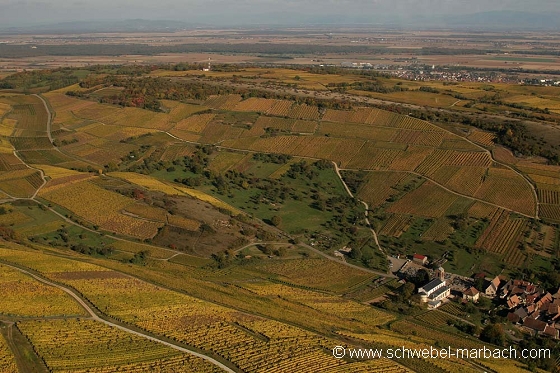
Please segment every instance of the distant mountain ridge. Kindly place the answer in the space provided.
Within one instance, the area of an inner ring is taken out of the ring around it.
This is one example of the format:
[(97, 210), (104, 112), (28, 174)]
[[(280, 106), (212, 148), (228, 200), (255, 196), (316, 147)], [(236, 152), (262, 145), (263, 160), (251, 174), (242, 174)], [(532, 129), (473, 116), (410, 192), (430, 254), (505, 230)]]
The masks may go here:
[(454, 25), (460, 27), (484, 27), (490, 29), (498, 28), (503, 29), (531, 29), (540, 30), (553, 29), (560, 30), (560, 12), (537, 13), (513, 11), (490, 11), (480, 13), (461, 15), (455, 15), (443, 18), (450, 25)]
[(66, 22), (49, 24), (17, 27), (0, 27), (0, 33), (91, 33), (146, 32), (171, 32), (188, 29), (199, 28), (211, 28), (232, 26), (239, 27), (259, 27), (268, 26), (272, 27), (293, 26), (361, 26), (385, 27), (408, 29), (439, 29), (488, 30), (512, 31), (521, 30), (560, 30), (560, 12), (550, 12), (544, 13), (511, 11), (492, 11), (469, 14), (427, 15), (402, 16), (397, 14), (365, 13), (360, 15), (340, 14), (300, 13), (287, 11), (237, 15), (225, 21), (219, 17), (199, 16), (195, 22), (188, 20), (150, 20), (144, 19)]
[(157, 20), (131, 19), (133, 20), (99, 21), (86, 21), (66, 22), (32, 26), (0, 28), (0, 32), (5, 33), (76, 33), (135, 32), (172, 32), (186, 29), (190, 29), (201, 26), (201, 24), (170, 20)]

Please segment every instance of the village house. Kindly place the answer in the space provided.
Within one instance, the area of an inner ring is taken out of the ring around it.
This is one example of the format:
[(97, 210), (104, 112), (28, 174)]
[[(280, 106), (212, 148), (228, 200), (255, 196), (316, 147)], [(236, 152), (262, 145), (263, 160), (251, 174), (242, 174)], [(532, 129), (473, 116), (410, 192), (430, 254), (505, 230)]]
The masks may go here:
[(498, 276), (496, 276), (490, 283), (486, 288), (484, 292), (485, 292), (486, 295), (493, 297), (497, 295), (499, 287), (500, 287), (500, 282), (501, 282)]
[(469, 288), (463, 292), (463, 299), (470, 301), (475, 303), (478, 302), (479, 296), (480, 296), (480, 292), (474, 287), (471, 287)]
[(413, 262), (421, 265), (425, 265), (426, 264), (428, 260), (427, 256), (426, 256), (419, 254), (414, 254), (413, 257)]

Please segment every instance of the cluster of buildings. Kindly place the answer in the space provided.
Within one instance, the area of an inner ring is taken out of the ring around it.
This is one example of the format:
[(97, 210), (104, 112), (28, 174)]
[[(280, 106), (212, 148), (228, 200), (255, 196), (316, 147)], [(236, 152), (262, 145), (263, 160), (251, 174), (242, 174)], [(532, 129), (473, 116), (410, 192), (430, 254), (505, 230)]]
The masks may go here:
[(445, 69), (440, 69), (433, 66), (422, 70), (401, 68), (388, 72), (393, 76), (404, 79), (418, 81), (440, 81), (463, 82), (505, 83), (518, 83), (518, 79), (512, 75), (501, 73), (477, 71), (461, 71)]
[(350, 68), (362, 68), (369, 69), (373, 68), (373, 65), (370, 63), (356, 62), (352, 62), (346, 61), (341, 63), (341, 67)]
[(531, 78), (527, 78), (522, 81), (523, 84), (531, 85), (552, 86), (560, 86), (560, 80), (557, 78), (553, 79), (549, 78), (547, 79)]
[[(444, 268), (440, 267), (433, 272), (433, 279), (418, 289), (420, 301), (428, 304), (428, 309), (434, 309), (443, 304), (444, 300), (453, 294), (462, 297), (463, 301), (477, 303), (482, 296), (491, 299), (501, 299), (502, 306), (508, 310), (507, 319), (527, 332), (539, 335), (551, 337), (556, 339), (560, 338), (560, 289), (554, 294), (528, 281), (515, 279), (504, 282), (497, 276), (493, 278), (486, 278), (484, 273), (477, 274), (472, 278), (463, 278), (452, 275), (446, 280)], [(428, 258), (420, 254), (414, 254), (411, 262), (417, 265), (416, 268), (421, 268), (428, 263)], [(480, 290), (473, 286), (477, 283)]]
[(518, 77), (512, 74), (490, 71), (460, 70), (453, 68), (419, 64), (417, 61), (401, 61), (404, 62), (413, 62), (409, 65), (395, 64), (373, 64), (365, 62), (358, 62), (344, 61), (339, 65), (344, 68), (367, 69), (382, 70), (395, 77), (409, 80), (420, 81), (443, 81), (466, 82), (479, 82), (494, 83), (498, 82), (505, 83), (519, 83)]
[(559, 338), (560, 322), (560, 289), (554, 294), (547, 292), (543, 289), (527, 281), (519, 280), (509, 280), (500, 290), (500, 297), (506, 301), (506, 306), (510, 311), (507, 316), (509, 321), (520, 326), (530, 332), (555, 338)]

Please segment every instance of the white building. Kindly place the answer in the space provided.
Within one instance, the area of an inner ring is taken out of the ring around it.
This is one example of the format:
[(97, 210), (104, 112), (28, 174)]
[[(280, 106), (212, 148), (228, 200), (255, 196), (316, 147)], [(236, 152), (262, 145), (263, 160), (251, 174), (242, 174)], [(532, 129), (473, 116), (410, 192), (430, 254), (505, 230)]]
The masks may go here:
[(500, 282), (501, 282), (498, 276), (496, 276), (490, 283), (484, 291), (486, 295), (491, 296), (496, 296), (497, 293), (500, 286)]
[(446, 285), (446, 282), (441, 280), (440, 278), (436, 278), (427, 284), (422, 287), (418, 289), (422, 302), (426, 302), (437, 301), (447, 298), (450, 294), (450, 287)]

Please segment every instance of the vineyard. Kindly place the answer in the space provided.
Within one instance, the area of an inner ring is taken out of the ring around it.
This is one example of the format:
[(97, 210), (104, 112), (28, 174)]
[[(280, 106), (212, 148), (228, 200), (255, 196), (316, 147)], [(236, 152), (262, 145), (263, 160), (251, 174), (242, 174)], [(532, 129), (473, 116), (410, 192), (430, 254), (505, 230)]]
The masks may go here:
[(479, 219), (486, 218), (491, 218), (496, 213), (497, 207), (477, 201), (469, 208), (468, 213), (469, 215)]
[(84, 310), (70, 297), (66, 293), (59, 289), (45, 285), (18, 271), (6, 266), (0, 265), (0, 314), (12, 316), (37, 317), (68, 315), (84, 315)]
[(6, 208), (6, 212), (0, 216), (0, 226), (5, 226), (15, 224), (20, 224), (32, 221), (32, 219), (28, 216), (22, 212), (14, 209), (9, 205), (5, 204), (2, 206)]
[(412, 222), (413, 218), (405, 215), (393, 214), (386, 222), (382, 228), (379, 232), (382, 235), (394, 237), (398, 238), (404, 232), (409, 228)]
[(295, 104), (288, 113), (287, 116), (291, 118), (297, 119), (312, 120), (318, 120), (320, 115), (319, 111), (317, 107), (304, 104)]
[(0, 136), (7, 137), (11, 136), (17, 123), (17, 121), (13, 119), (5, 117), (0, 116)]
[(252, 156), (242, 153), (227, 152), (223, 151), (218, 153), (211, 161), (208, 167), (211, 170), (217, 173), (222, 173), (232, 168), (240, 163), (245, 159), (249, 158)]
[(294, 288), (290, 286), (278, 284), (244, 284), (244, 287), (260, 295), (275, 297), (280, 296), (288, 300), (297, 302), (324, 313), (332, 314), (342, 319), (357, 321), (370, 325), (382, 325), (394, 319), (394, 317), (384, 312), (362, 304), (346, 300), (340, 297), (303, 289)]
[(193, 115), (202, 112), (206, 111), (210, 108), (200, 105), (187, 104), (176, 101), (166, 100), (162, 100), (162, 104), (169, 109), (169, 114), (171, 118), (174, 122), (180, 121)]
[[(195, 115), (182, 120), (177, 123), (173, 128), (180, 131), (188, 131), (196, 133), (202, 133), (204, 129), (210, 121), (214, 118), (215, 114), (201, 114), (199, 115)], [(170, 132), (173, 133), (173, 130)]]
[[(232, 310), (158, 287), (129, 277), (99, 271), (58, 273), (49, 275), (73, 287), (83, 294), (100, 309), (120, 320), (133, 323), (142, 328), (223, 356), (247, 372), (267, 371), (290, 372), (296, 365), (298, 369), (311, 370), (319, 364), (325, 368), (335, 368), (348, 363), (333, 358), (331, 354), (326, 352), (336, 342), (304, 330), (277, 322), (241, 314)], [(68, 320), (22, 322), (17, 325), (31, 341), (48, 366), (55, 371), (69, 368), (64, 364), (85, 364), (97, 367), (103, 364), (111, 365), (128, 364), (142, 356), (143, 360), (161, 358), (162, 350), (150, 347), (150, 353), (146, 353), (149, 343), (129, 336), (123, 340), (115, 329), (103, 326), (102, 330), (93, 326), (94, 321)], [(381, 323), (393, 318), (360, 304), (351, 302), (335, 297), (316, 294), (322, 301), (331, 299), (329, 305), (319, 301), (309, 303), (330, 311), (331, 307), (344, 318), (363, 318), (363, 322), (374, 320)], [(73, 348), (86, 340), (100, 341), (91, 345), (86, 356), (79, 360), (61, 358), (68, 355), (68, 345), (63, 342), (70, 333), (75, 334)], [(26, 255), (22, 253), (9, 254), (9, 250), (0, 250), (0, 257), (21, 257), (25, 262)], [(110, 359), (98, 359), (108, 349), (112, 351)], [(48, 261), (47, 257), (35, 254), (36, 260)], [(387, 361), (383, 366), (396, 365)], [(62, 259), (61, 264), (72, 262)], [(294, 289), (296, 293), (303, 291)]]
[(0, 118), (4, 117), (6, 114), (7, 113), (12, 109), (11, 105), (4, 103), (0, 102)]
[(228, 110), (233, 110), (236, 106), (242, 99), (240, 95), (223, 95), (221, 96), (214, 96), (209, 98), (205, 101), (204, 105), (215, 109)]
[(256, 98), (252, 97), (238, 103), (233, 109), (233, 111), (251, 112), (255, 112), (266, 113), (276, 104), (276, 100), (270, 99), (260, 98)]
[[(348, 372), (468, 372), (482, 370), (522, 369), (513, 363), (500, 366), (485, 361), (410, 359), (337, 359), (332, 356), (332, 346), (400, 347), (437, 346), (480, 348), (484, 343), (459, 331), (476, 322), (483, 327), (489, 317), (481, 313), (470, 320), (471, 304), (447, 303), (437, 310), (417, 312), (406, 301), (410, 284), (388, 277), (386, 270), (403, 263), (385, 255), (421, 253), (459, 275), (476, 272), (512, 274), (521, 267), (536, 278), (556, 265), (560, 216), (560, 166), (551, 166), (536, 155), (537, 148), (516, 148), (522, 137), (511, 138), (515, 155), (494, 143), (508, 141), (509, 132), (489, 133), (456, 119), (471, 112), (463, 99), (455, 119), (450, 108), (425, 115), (439, 125), (415, 118), (421, 111), (408, 106), (389, 108), (407, 115), (357, 104), (382, 97), (363, 90), (359, 100), (322, 101), (330, 95), (345, 96), (328, 82), (369, 81), (365, 70), (342, 76), (268, 67), (266, 71), (244, 65), (235, 71), (189, 72), (158, 72), (161, 84), (178, 87), (163, 92), (153, 85), (141, 92), (150, 98), (151, 110), (98, 103), (128, 89), (75, 86), (43, 94), (52, 110), (52, 142), (46, 131), (48, 112), (38, 96), (0, 93), (0, 198), (5, 200), (0, 218), (4, 236), (21, 244), (4, 241), (0, 248), (0, 260), (30, 269), (70, 289), (108, 323), (87, 314), (74, 299), (59, 288), (50, 286), (0, 263), (0, 312), (51, 373), (217, 372), (217, 366), (154, 341), (159, 339), (214, 357), (240, 372)], [(0, 372), (16, 372), (20, 361), (5, 322), (0, 337)], [(386, 99), (408, 95), (430, 102), (439, 95), (416, 91), (420, 83), (439, 87), (439, 83), (402, 82), (408, 91), (384, 95)], [(133, 84), (137, 90), (145, 81), (119, 74), (114, 84)], [(352, 251), (341, 258), (323, 258), (344, 246)], [(113, 66), (93, 73), (96, 79), (111, 78)], [(315, 97), (301, 87), (322, 87)], [(442, 102), (454, 101), (451, 84)], [(209, 77), (216, 77), (208, 87), (197, 89)], [(207, 96), (218, 91), (244, 94)], [(226, 76), (237, 80), (224, 89)], [(251, 88), (266, 83), (266, 92)], [(519, 156), (529, 149), (535, 157)], [(341, 184), (334, 171), (340, 171), (344, 180)], [(182, 97), (181, 103), (163, 97)], [(464, 325), (449, 325), (461, 318)], [(515, 126), (504, 121), (505, 130)], [(36, 201), (28, 200), (39, 190)], [(141, 333), (127, 333), (127, 327)], [(113, 321), (124, 328), (109, 326)]]
[(444, 312), (454, 316), (460, 317), (464, 317), (467, 315), (465, 311), (463, 306), (457, 303), (451, 302), (447, 302), (447, 303), (443, 305), (438, 309), (442, 312)]
[(289, 116), (290, 110), (291, 109), (293, 104), (291, 101), (283, 100), (275, 100), (275, 101), (271, 107), (266, 113), (267, 115), (271, 115), (285, 117)]
[(429, 326), (433, 326), (439, 328), (444, 328), (448, 326), (448, 322), (455, 320), (453, 317), (447, 314), (436, 309), (437, 310), (431, 310), (415, 317), (418, 322), (425, 324)]
[(520, 212), (530, 215), (534, 215), (536, 204), (532, 191), (529, 185), (523, 181), (523, 177), (508, 169), (489, 169), (489, 174), (484, 179), (482, 184), (475, 194), (476, 197), (495, 204)]
[(521, 252), (518, 247), (518, 243), (527, 223), (525, 219), (512, 217), (502, 209), (498, 209), (492, 216), (489, 225), (476, 242), (476, 246), (483, 248), (488, 251), (496, 253), (504, 257), (504, 261), (513, 265), (520, 265), (525, 261), (526, 255)]
[(400, 214), (408, 214), (432, 218), (440, 218), (457, 199), (457, 196), (446, 191), (430, 181), (426, 181), (419, 187), (413, 191), (407, 194), (402, 198), (390, 206), (387, 211)]
[(51, 372), (101, 372), (105, 373), (114, 372), (137, 372), (141, 369), (149, 369), (154, 372), (171, 372), (175, 369), (202, 372), (212, 372), (219, 371), (213, 365), (199, 358), (184, 354), (165, 346), (138, 336), (132, 335), (101, 323), (90, 320), (70, 320), (26, 321), (17, 323), (18, 329), (28, 338)]
[(459, 166), (463, 167), (468, 166), (489, 167), (492, 161), (487, 153), (479, 152), (461, 152), (450, 150), (436, 150), (426, 158), (416, 169), (417, 172), (427, 176), (432, 176), (441, 166)]
[(119, 178), (140, 186), (145, 188), (149, 190), (158, 191), (170, 195), (177, 195), (181, 193), (174, 187), (156, 179), (149, 176), (130, 172), (111, 172), (108, 176)]
[(215, 122), (210, 122), (204, 129), (200, 138), (199, 142), (206, 144), (213, 144), (218, 142), (224, 139), (235, 139), (241, 136), (244, 130), (243, 128), (222, 124)]
[(15, 197), (30, 197), (43, 182), (39, 172), (32, 169), (26, 168), (24, 169), (0, 173), (0, 189), (4, 192)]
[(437, 340), (441, 345), (459, 348), (482, 348), (483, 343), (472, 339), (447, 333), (427, 326), (423, 326), (406, 320), (398, 321), (391, 324), (391, 330), (404, 335), (412, 335), (412, 336), (425, 338), (431, 340), (432, 346)]
[(161, 157), (161, 160), (166, 161), (172, 161), (179, 158), (186, 156), (192, 155), (193, 151), (193, 147), (189, 144), (185, 144), (179, 143), (181, 144), (172, 144), (165, 149)]
[(201, 223), (195, 220), (186, 218), (176, 215), (168, 215), (167, 217), (167, 221), (169, 225), (182, 228), (187, 230), (197, 232), (200, 227)]
[(361, 340), (368, 342), (375, 342), (391, 346), (399, 347), (403, 346), (406, 348), (418, 348), (418, 346), (428, 345), (432, 342), (430, 339), (418, 336), (404, 336), (388, 330), (380, 329), (378, 333), (372, 334), (362, 334), (346, 332), (338, 332), (338, 334)]
[(12, 96), (0, 98), (0, 102), (11, 106), (12, 110), (8, 114), (8, 118), (17, 121), (14, 131), (17, 135), (15, 136), (28, 137), (42, 136), (46, 137), (46, 131), (47, 113), (41, 100), (35, 96), (25, 95), (14, 95)]
[(439, 241), (443, 241), (449, 237), (453, 232), (454, 230), (450, 223), (450, 221), (446, 218), (439, 218), (434, 222), (422, 236), (423, 240)]
[(345, 123), (344, 124), (332, 122), (322, 121), (319, 128), (318, 134), (322, 134), (331, 136), (340, 137), (361, 138), (388, 142), (393, 141), (396, 135), (395, 131), (393, 129), (381, 128), (373, 128), (370, 126)]
[[(446, 132), (440, 128), (422, 120), (378, 109), (362, 108), (347, 111), (330, 109), (320, 112), (316, 106), (295, 103), (291, 101), (251, 97), (244, 100), (239, 95), (212, 96), (202, 106), (163, 101), (169, 113), (156, 113), (134, 108), (119, 108), (67, 97), (58, 92), (47, 95), (59, 116), (70, 122), (69, 127), (111, 142), (103, 143), (89, 139), (67, 146), (71, 152), (99, 164), (104, 164), (112, 158), (121, 158), (132, 150), (125, 145), (117, 147), (123, 151), (118, 153), (111, 146), (112, 142), (125, 137), (106, 127), (135, 128), (167, 131), (184, 140), (205, 143), (219, 143), (224, 146), (242, 150), (288, 154), (296, 156), (326, 159), (337, 162), (343, 168), (371, 170), (391, 170), (414, 171), (431, 179), (456, 192), (481, 199), (526, 214), (534, 214), (536, 206), (529, 184), (520, 176), (509, 170), (500, 170), (493, 166), (489, 154), (460, 137)], [(487, 146), (492, 140), (490, 134), (482, 131), (473, 131), (470, 139)], [(268, 136), (266, 128), (282, 132), (318, 134), (312, 136)], [(251, 113), (251, 125), (237, 113)], [(98, 122), (80, 128), (84, 119)], [(199, 113), (208, 110), (223, 110), (218, 113)], [(165, 150), (167, 160), (170, 154)]]
[(147, 245), (139, 243), (128, 241), (119, 241), (112, 242), (111, 246), (118, 250), (131, 253), (147, 252), (150, 257), (158, 259), (163, 259), (168, 258), (174, 254), (174, 252), (170, 250), (154, 246)]
[(556, 172), (557, 168), (549, 165), (547, 168), (542, 167), (539, 169), (528, 169), (533, 173), (527, 174), (535, 183), (537, 187), (537, 194), (540, 205), (540, 213), (541, 217), (548, 219), (554, 222), (560, 222), (560, 178)]
[(294, 124), (291, 129), (292, 132), (297, 133), (315, 133), (318, 123), (317, 121), (303, 120), (296, 120)]
[(336, 291), (346, 289), (371, 277), (371, 274), (341, 266), (329, 260), (321, 259), (292, 259), (281, 261), (258, 264), (254, 267), (263, 273), (280, 276), (280, 279), (296, 285), (306, 286), (312, 282), (314, 288), (331, 290)]
[(480, 187), (483, 182), (487, 173), (487, 169), (482, 167), (459, 167), (452, 177), (444, 183), (447, 187), (453, 190), (462, 190), (465, 194), (470, 195), (474, 195)]
[(260, 129), (262, 130), (266, 128), (270, 128), (287, 131), (291, 131), (291, 130), (295, 123), (295, 120), (282, 118), (272, 117), (260, 116), (254, 124), (252, 129)]
[(387, 149), (373, 147), (370, 142), (366, 142), (355, 155), (347, 164), (343, 164), (344, 167), (357, 169), (372, 170), (379, 170), (388, 168), (401, 152), (401, 150)]
[(541, 213), (542, 217), (550, 219), (556, 221), (560, 221), (560, 205), (553, 205), (543, 204), (539, 207), (541, 207)]
[[(378, 346), (390, 346), (394, 348), (405, 348), (415, 350), (424, 348), (428, 348), (434, 344), (434, 340), (430, 340), (428, 336), (424, 337), (412, 335), (404, 336), (390, 331), (380, 330), (379, 333), (373, 334), (360, 334), (344, 332), (339, 332), (339, 334), (370, 343), (374, 343)], [(469, 365), (466, 361), (455, 358), (451, 358), (449, 359), (425, 359), (424, 361), (429, 364), (433, 364), (447, 372), (478, 372), (478, 370)], [(418, 369), (418, 361), (412, 364), (414, 369)], [(433, 360), (438, 360), (437, 362)]]
[(108, 174), (110, 176), (119, 178), (153, 191), (158, 191), (170, 195), (184, 195), (192, 197), (208, 203), (218, 208), (222, 208), (232, 212), (235, 216), (241, 212), (240, 211), (226, 203), (201, 191), (194, 189), (183, 187), (178, 185), (174, 186), (165, 183), (149, 176), (130, 172), (113, 172)]
[(121, 213), (121, 210), (134, 203), (134, 200), (116, 193), (104, 189), (87, 181), (81, 181), (83, 182), (73, 183), (54, 190), (41, 191), (40, 196), (73, 212), (82, 218), (104, 229), (122, 234), (140, 238), (150, 238), (156, 235), (159, 227), (163, 226), (163, 223), (153, 222), (132, 217)]
[(474, 130), (468, 137), (468, 139), (479, 144), (490, 148), (495, 146), (497, 144), (493, 141), (495, 140), (495, 135), (491, 133), (487, 132), (480, 131)]
[(4, 259), (4, 260), (21, 264), (36, 271), (46, 275), (61, 272), (87, 272), (108, 271), (108, 269), (87, 263), (58, 258), (59, 257), (45, 255), (36, 250), (31, 250), (15, 245), (16, 250), (5, 248), (5, 246), (0, 246), (0, 258)]
[(399, 193), (400, 192), (396, 189), (397, 185), (407, 178), (407, 173), (391, 172), (370, 172), (367, 177), (366, 182), (359, 188), (358, 195), (362, 200), (366, 201), (371, 208), (381, 205), (390, 197)]
[(14, 356), (11, 351), (4, 337), (0, 333), (0, 371), (7, 373), (19, 373)]
[(435, 132), (415, 130), (398, 130), (396, 137), (392, 141), (398, 143), (436, 147), (440, 146), (442, 142), (445, 134), (439, 131)]
[(167, 211), (161, 208), (148, 205), (144, 203), (134, 203), (125, 207), (124, 211), (133, 215), (139, 217), (150, 220), (160, 222), (165, 222), (167, 218)]

